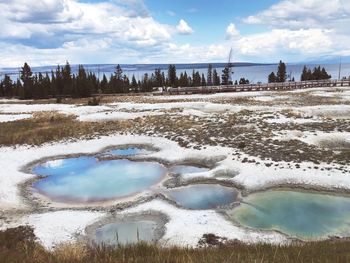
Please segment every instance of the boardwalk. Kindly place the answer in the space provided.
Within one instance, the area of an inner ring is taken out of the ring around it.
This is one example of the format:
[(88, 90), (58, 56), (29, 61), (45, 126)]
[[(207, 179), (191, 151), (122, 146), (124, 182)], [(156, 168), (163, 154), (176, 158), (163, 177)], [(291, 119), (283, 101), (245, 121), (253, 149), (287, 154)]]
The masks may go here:
[(154, 95), (164, 95), (187, 94), (205, 94), (209, 93), (232, 92), (257, 91), (266, 91), (289, 90), (300, 89), (320, 87), (335, 87), (350, 86), (350, 80), (326, 80), (324, 81), (313, 81), (291, 82), (280, 83), (258, 84), (234, 85), (209, 86), (197, 87), (187, 87), (171, 88), (165, 91), (158, 93), (154, 93)]

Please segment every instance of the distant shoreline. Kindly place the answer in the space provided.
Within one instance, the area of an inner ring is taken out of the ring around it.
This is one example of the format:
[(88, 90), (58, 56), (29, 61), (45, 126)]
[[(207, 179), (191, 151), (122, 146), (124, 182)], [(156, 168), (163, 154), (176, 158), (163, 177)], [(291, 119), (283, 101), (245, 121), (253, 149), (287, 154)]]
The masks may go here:
[[(123, 70), (127, 71), (132, 70), (152, 70), (156, 69), (167, 70), (170, 64), (120, 64)], [(222, 63), (172, 63), (178, 69), (195, 69), (208, 68), (208, 65), (211, 64), (215, 68), (221, 68), (226, 66), (227, 62)], [(239, 62), (230, 63), (235, 67), (259, 66), (265, 66), (276, 65), (279, 63), (261, 63)], [(118, 63), (114, 64), (108, 64), (81, 64), (87, 69), (100, 67), (102, 71), (105, 68), (114, 67), (118, 65)], [(57, 65), (48, 65), (44, 66), (34, 66), (30, 68), (35, 71), (36, 69), (53, 70), (57, 68)], [(18, 70), (22, 65), (18, 67), (6, 67), (0, 68), (0, 72), (4, 72), (14, 70)], [(79, 64), (72, 64), (71, 67), (74, 68), (79, 66)]]

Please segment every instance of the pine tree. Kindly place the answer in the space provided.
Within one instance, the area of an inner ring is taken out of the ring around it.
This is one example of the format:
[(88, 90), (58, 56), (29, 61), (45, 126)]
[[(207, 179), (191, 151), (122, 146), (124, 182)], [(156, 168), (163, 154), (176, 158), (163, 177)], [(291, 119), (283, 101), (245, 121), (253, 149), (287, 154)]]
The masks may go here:
[(3, 81), (0, 81), (0, 97), (4, 97), (5, 95), (4, 86)]
[(24, 99), (31, 99), (32, 97), (33, 80), (32, 76), (32, 72), (30, 67), (26, 62), (23, 67), (21, 69), (21, 79), (23, 83), (23, 94), (20, 95), (23, 95), (19, 98)]
[(56, 97), (57, 93), (56, 88), (56, 79), (55, 75), (53, 71), (51, 71), (51, 81), (50, 90), (50, 94), (54, 97)]
[(91, 94), (92, 86), (91, 88), (91, 83), (88, 81), (86, 72), (83, 66), (84, 65), (79, 65), (78, 68), (78, 74), (76, 78), (77, 95), (80, 97), (89, 97)]
[(196, 78), (196, 74), (195, 76), (196, 73), (194, 69), (193, 68), (192, 74), (192, 78), (191, 85), (192, 87), (196, 86), (195, 84)]
[(286, 66), (284, 62), (280, 61), (278, 66), (277, 75), (277, 82), (285, 82), (286, 80)]
[(213, 72), (213, 84), (216, 86), (220, 85), (220, 78), (218, 74), (216, 69), (214, 69)]
[(164, 71), (162, 73), (162, 85), (165, 86), (166, 84), (166, 79)]
[(149, 77), (147, 73), (145, 73), (143, 77), (141, 88), (142, 92), (146, 92), (149, 91)]
[(213, 71), (212, 66), (212, 64), (210, 64), (208, 65), (207, 80), (207, 85), (209, 86), (213, 85), (213, 74), (212, 69)]
[(177, 80), (176, 71), (176, 67), (177, 66), (169, 64), (171, 65), (168, 66), (168, 81), (170, 86), (173, 87), (177, 87)]
[(222, 71), (222, 75), (221, 77), (222, 81), (222, 85), (229, 85), (229, 80), (230, 68), (226, 66)]
[(193, 69), (192, 78), (192, 86), (195, 87), (201, 86), (201, 76), (199, 72), (197, 70), (196, 73)]
[(24, 88), (20, 80), (21, 79), (17, 79), (16, 86), (16, 92), (18, 97), (22, 99), (25, 97), (25, 93)]
[(122, 80), (122, 78), (123, 70), (122, 70), (120, 65), (118, 64), (116, 67), (115, 72), (115, 76), (117, 80)]
[(301, 76), (301, 81), (316, 80), (323, 80), (330, 79), (331, 77), (323, 67), (322, 70), (320, 66), (316, 67), (314, 67), (313, 71), (305, 66), (304, 65), (303, 70)]
[(90, 93), (93, 94), (99, 93), (98, 92), (99, 86), (99, 82), (96, 76), (96, 75), (91, 72), (90, 71), (87, 77), (87, 81), (90, 89)]
[(72, 89), (72, 97), (79, 97), (78, 93), (77, 84), (77, 78), (75, 74), (72, 74), (72, 84), (73, 82)]
[(42, 83), (43, 87), (42, 87), (43, 89), (43, 98), (48, 98), (50, 93), (50, 91), (51, 81), (49, 76), (48, 73), (46, 73), (44, 78), (43, 79), (43, 85)]
[(124, 74), (123, 77), (122, 87), (123, 93), (127, 93), (130, 92), (130, 81), (128, 77)]
[(271, 72), (269, 76), (268, 77), (268, 83), (272, 83), (277, 82), (277, 78), (274, 72)]
[(328, 74), (324, 67), (323, 67), (321, 71), (321, 79), (331, 79), (332, 76)]
[(102, 79), (100, 83), (100, 88), (102, 93), (107, 93), (108, 91), (108, 82), (107, 78), (105, 74), (104, 73)]
[(58, 65), (55, 72), (56, 82), (55, 80), (56, 88), (57, 95), (61, 96), (64, 95), (63, 92), (64, 85), (63, 76), (63, 72), (62, 74), (63, 69)]
[(181, 73), (178, 81), (178, 85), (181, 87), (187, 87), (188, 85), (188, 77), (186, 71), (183, 74), (183, 72)]
[(306, 66), (304, 66), (303, 69), (301, 76), (301, 81), (305, 81), (309, 80), (308, 77), (308, 71)]
[(131, 86), (134, 91), (137, 91), (138, 89), (138, 84), (136, 80), (135, 76), (133, 73), (132, 79)]
[(201, 86), (206, 86), (207, 85), (206, 80), (204, 74), (202, 74), (201, 81)]
[(179, 79), (179, 83), (178, 83), (180, 87), (185, 87), (184, 74), (181, 72)]
[(240, 78), (239, 83), (241, 85), (249, 84), (249, 80), (244, 78)]
[(8, 75), (5, 75), (5, 76), (2, 82), (2, 96), (9, 97), (13, 97), (14, 95), (14, 90), (13, 83), (11, 79)]
[(321, 67), (319, 66), (317, 67), (315, 67), (312, 74), (313, 78), (311, 79), (316, 80), (320, 80), (321, 78)]
[(34, 89), (35, 91), (34, 98), (41, 99), (45, 98), (44, 97), (43, 76), (41, 72), (40, 71), (38, 75), (35, 75)]
[(309, 69), (307, 70), (307, 74), (306, 77), (307, 75), (307, 80), (313, 80), (313, 75), (311, 69)]
[(67, 61), (65, 66), (64, 67), (62, 71), (63, 85), (63, 89), (62, 94), (67, 95), (72, 95), (73, 85), (71, 73), (71, 68), (69, 62)]
[(155, 78), (155, 86), (158, 87), (162, 87), (166, 84), (163, 81), (162, 73), (160, 68), (156, 69), (155, 70), (155, 74), (154, 72)]
[(124, 91), (123, 70), (122, 70), (120, 65), (118, 64), (116, 67), (114, 75), (111, 79), (110, 81), (112, 92), (113, 93), (123, 93)]
[(186, 71), (184, 73), (184, 86), (186, 87), (190, 86), (189, 83), (189, 78)]

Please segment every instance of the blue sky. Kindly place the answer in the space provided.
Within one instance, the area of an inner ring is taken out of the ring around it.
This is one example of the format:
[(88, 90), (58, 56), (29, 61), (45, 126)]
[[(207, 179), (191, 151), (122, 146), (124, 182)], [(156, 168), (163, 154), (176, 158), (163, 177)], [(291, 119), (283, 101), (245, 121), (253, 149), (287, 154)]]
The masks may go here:
[(228, 24), (233, 22), (243, 30), (247, 34), (258, 32), (262, 30), (260, 26), (245, 26), (245, 24), (241, 22), (242, 18), (252, 15), (263, 9), (267, 8), (272, 4), (278, 2), (275, 0), (268, 0), (264, 1), (250, 0), (241, 1), (237, 0), (228, 0), (214, 1), (206, 0), (202, 1), (198, 0), (180, 1), (175, 2), (170, 0), (160, 1), (155, 1), (149, 0), (145, 2), (154, 16), (158, 20), (165, 23), (171, 23), (176, 24), (180, 17), (190, 24), (196, 33), (186, 39), (178, 37), (177, 40), (184, 42), (189, 42), (198, 44), (203, 43), (212, 43), (213, 39), (222, 39), (225, 34), (226, 28)]
[(262, 62), (276, 62), (281, 59), (288, 62), (294, 62), (326, 59), (350, 55), (350, 27), (350, 1), (344, 0), (220, 0), (216, 1), (202, 0), (171, 1), (167, 0), (0, 0), (2, 30), (0, 30), (0, 67), (20, 66), (25, 61), (35, 66), (53, 64), (62, 64), (67, 60), (74, 64), (83, 63), (174, 63), (225, 62), (232, 47), (235, 61)]

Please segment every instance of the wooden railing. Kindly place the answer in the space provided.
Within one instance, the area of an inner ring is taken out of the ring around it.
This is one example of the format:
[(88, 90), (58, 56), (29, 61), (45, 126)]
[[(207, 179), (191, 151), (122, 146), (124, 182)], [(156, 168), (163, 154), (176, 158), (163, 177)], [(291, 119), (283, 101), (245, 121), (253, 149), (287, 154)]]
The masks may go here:
[(233, 85), (207, 86), (193, 87), (188, 87), (170, 88), (165, 91), (159, 92), (157, 94), (167, 95), (168, 94), (172, 95), (175, 94), (204, 94), (208, 93), (231, 92), (258, 91), (266, 91), (289, 90), (300, 89), (320, 87), (335, 87), (350, 86), (350, 80), (322, 80), (318, 81), (311, 81), (291, 82), (279, 83), (257, 84)]

